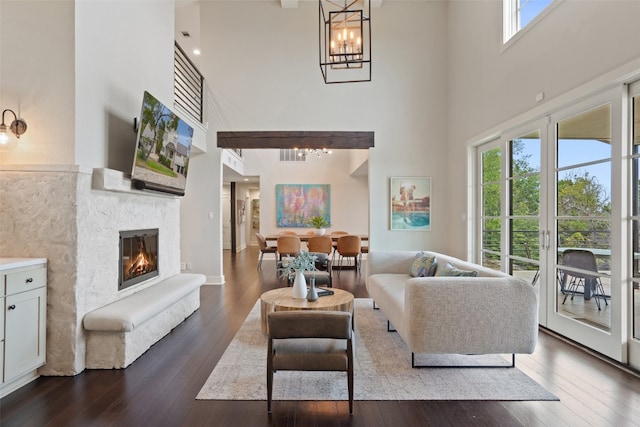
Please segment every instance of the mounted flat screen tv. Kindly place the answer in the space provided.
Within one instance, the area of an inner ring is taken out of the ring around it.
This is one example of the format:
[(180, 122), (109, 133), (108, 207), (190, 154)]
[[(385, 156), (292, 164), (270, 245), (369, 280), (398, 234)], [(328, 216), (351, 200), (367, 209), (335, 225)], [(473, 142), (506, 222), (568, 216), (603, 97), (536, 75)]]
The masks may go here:
[(147, 189), (181, 195), (185, 194), (186, 183), (194, 129), (149, 93), (145, 91), (137, 133), (136, 152), (131, 177), (134, 188), (142, 190)]

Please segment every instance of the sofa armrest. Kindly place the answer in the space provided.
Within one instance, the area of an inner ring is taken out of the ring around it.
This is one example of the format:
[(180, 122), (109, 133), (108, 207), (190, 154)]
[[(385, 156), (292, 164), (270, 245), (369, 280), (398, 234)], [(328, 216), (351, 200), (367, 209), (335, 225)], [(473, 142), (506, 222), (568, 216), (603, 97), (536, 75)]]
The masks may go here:
[(453, 353), (472, 354), (495, 353), (533, 353), (537, 341), (538, 325), (538, 310), (537, 297), (532, 286), (525, 282), (510, 276), (505, 278), (501, 277), (439, 277), (415, 278), (408, 280), (405, 292), (405, 321), (403, 335), (408, 342), (411, 349), (417, 353)]

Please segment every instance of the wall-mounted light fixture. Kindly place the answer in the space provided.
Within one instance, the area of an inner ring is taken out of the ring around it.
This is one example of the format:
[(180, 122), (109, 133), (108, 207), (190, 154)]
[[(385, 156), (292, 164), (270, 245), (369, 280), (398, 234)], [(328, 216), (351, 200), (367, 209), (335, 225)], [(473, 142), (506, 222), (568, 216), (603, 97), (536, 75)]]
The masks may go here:
[(13, 134), (15, 134), (18, 139), (26, 132), (27, 128), (27, 124), (25, 120), (17, 116), (13, 110), (9, 109), (5, 109), (2, 113), (2, 122), (0, 125), (0, 145), (4, 145), (8, 144), (10, 135), (9, 136), (7, 126), (5, 123), (5, 114), (9, 112), (14, 115), (14, 120), (10, 123), (9, 128)]

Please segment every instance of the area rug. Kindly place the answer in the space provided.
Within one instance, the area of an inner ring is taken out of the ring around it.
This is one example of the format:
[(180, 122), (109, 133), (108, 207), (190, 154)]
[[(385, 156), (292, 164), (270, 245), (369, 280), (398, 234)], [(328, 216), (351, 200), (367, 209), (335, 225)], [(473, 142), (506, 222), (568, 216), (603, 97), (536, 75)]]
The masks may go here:
[[(378, 310), (372, 310), (372, 299), (355, 299), (354, 369), (354, 400), (493, 400), (512, 401), (535, 400), (559, 400), (517, 368), (499, 369), (476, 368), (472, 369), (451, 368), (425, 369), (411, 369), (411, 351), (396, 332), (387, 332), (386, 317)], [(267, 339), (261, 330), (259, 301), (254, 307), (200, 391), (196, 398), (202, 400), (266, 400), (266, 359)], [(347, 400), (346, 373), (332, 372), (291, 372), (281, 371), (274, 374), (274, 400)], [(418, 363), (443, 364), (510, 364), (510, 357), (497, 355), (479, 356), (434, 355), (427, 360), (421, 355)]]

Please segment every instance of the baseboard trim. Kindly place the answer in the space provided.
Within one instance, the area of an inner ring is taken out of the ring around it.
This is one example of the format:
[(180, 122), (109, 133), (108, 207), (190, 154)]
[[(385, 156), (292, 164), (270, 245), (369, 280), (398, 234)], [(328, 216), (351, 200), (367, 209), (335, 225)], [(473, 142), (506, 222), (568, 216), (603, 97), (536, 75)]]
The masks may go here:
[(572, 346), (585, 352), (594, 357), (638, 378), (640, 378), (640, 371), (602, 354), (586, 346), (543, 326), (539, 326), (540, 331), (546, 334), (554, 337)]

